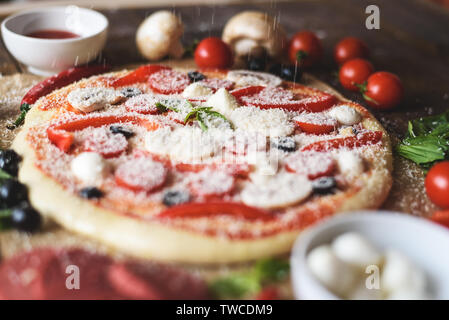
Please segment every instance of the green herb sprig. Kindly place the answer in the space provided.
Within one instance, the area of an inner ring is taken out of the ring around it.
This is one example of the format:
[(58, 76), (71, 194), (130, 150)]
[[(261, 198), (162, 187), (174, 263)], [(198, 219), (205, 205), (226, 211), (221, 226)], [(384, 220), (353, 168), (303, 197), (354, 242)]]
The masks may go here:
[(426, 169), (431, 167), (435, 162), (447, 159), (449, 159), (449, 111), (447, 111), (440, 115), (425, 117), (409, 121), (407, 134), (405, 138), (397, 145), (396, 150), (400, 155), (420, 165)]
[(22, 105), (21, 103), (20, 109), (21, 113), (20, 114), (14, 122), (13, 124), (8, 126), (7, 128), (11, 130), (12, 130), (22, 125), (25, 119), (25, 117), (27, 113), (31, 108), (31, 105), (27, 104), (28, 103), (23, 103)]
[[(4, 230), (9, 229), (10, 225), (8, 222), (10, 217), (11, 217), (12, 211), (11, 209), (5, 207), (4, 205), (0, 205), (0, 231)], [(5, 171), (1, 169), (0, 170), (0, 185), (2, 184), (4, 180), (13, 179), (14, 179), (14, 177)]]
[[(184, 119), (184, 123), (186, 124), (190, 122), (197, 121), (200, 127), (203, 131), (207, 131), (208, 129), (206, 118), (209, 117), (214, 117), (222, 119), (224, 121), (232, 128), (232, 124), (225, 116), (220, 113), (216, 111), (212, 110), (212, 107), (196, 107), (190, 102), (186, 100), (185, 103), (189, 104), (190, 110), (187, 114)], [(156, 106), (159, 112), (163, 113), (169, 110), (176, 112), (181, 112), (177, 107), (172, 106), (166, 101), (161, 101), (156, 103)]]
[(239, 298), (251, 294), (255, 294), (261, 290), (265, 285), (284, 280), (288, 277), (290, 266), (288, 261), (280, 259), (265, 259), (257, 262), (253, 268), (246, 272), (238, 273), (216, 279), (209, 284), (209, 288), (216, 297), (222, 299), (232, 299)]

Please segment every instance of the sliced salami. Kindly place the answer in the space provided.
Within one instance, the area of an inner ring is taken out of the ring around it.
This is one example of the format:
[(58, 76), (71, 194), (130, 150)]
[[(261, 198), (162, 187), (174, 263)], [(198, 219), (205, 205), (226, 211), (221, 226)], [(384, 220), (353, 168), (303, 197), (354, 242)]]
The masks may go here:
[(115, 180), (117, 185), (135, 191), (143, 191), (150, 192), (156, 190), (164, 184), (167, 174), (167, 170), (161, 162), (158, 162), (148, 157), (139, 157), (128, 161), (127, 161), (118, 166), (117, 170), (115, 172)]
[(43, 278), (44, 272), (48, 265), (50, 260), (57, 254), (57, 250), (51, 249), (38, 249), (20, 254), (2, 262), (0, 266), (0, 299), (5, 300), (26, 300), (45, 299), (45, 284)]
[(0, 299), (17, 300), (72, 300), (139, 299), (206, 299), (210, 298), (207, 286), (203, 280), (179, 269), (161, 264), (145, 263), (134, 261), (116, 262), (107, 256), (87, 251), (79, 248), (63, 249), (44, 248), (22, 253), (3, 262), (0, 266)]
[(292, 91), (289, 91), (279, 87), (264, 87), (260, 92), (253, 94), (242, 96), (239, 100), (248, 106), (267, 106), (271, 105), (275, 106), (278, 105), (283, 105), (291, 103), (295, 97)]
[(297, 173), (302, 175), (306, 175), (310, 179), (314, 179), (322, 176), (331, 175), (334, 170), (335, 166), (335, 162), (332, 156), (328, 154), (320, 152), (297, 152), (291, 155), (286, 158), (286, 169), (291, 172)]
[(45, 299), (71, 300), (112, 299), (123, 299), (125, 297), (115, 292), (111, 286), (106, 275), (107, 268), (113, 263), (109, 257), (93, 253), (80, 249), (72, 249), (70, 250), (63, 250), (53, 257), (49, 263), (43, 274), (43, 280), (45, 284)]
[(108, 128), (103, 127), (99, 128), (95, 128), (90, 136), (83, 142), (83, 147), (85, 151), (96, 152), (102, 155), (103, 157), (108, 158), (116, 157), (123, 153), (128, 147), (128, 142), (125, 136), (121, 134), (113, 134)]
[(156, 108), (156, 103), (162, 99), (157, 96), (149, 94), (142, 94), (128, 99), (125, 103), (126, 110), (130, 112), (136, 112), (142, 114), (157, 114), (159, 111), (157, 107)]
[(207, 198), (218, 197), (228, 194), (232, 191), (235, 185), (235, 180), (232, 175), (222, 171), (214, 171), (207, 169), (199, 172), (199, 173), (192, 175), (189, 185), (192, 193), (198, 196)]
[(208, 289), (204, 281), (198, 278), (176, 268), (154, 263), (126, 262), (125, 263), (115, 264), (111, 266), (108, 272), (108, 277), (111, 284), (116, 291), (130, 299), (148, 299), (185, 300), (210, 299)]
[(229, 80), (223, 79), (211, 78), (207, 78), (198, 83), (209, 88), (213, 90), (214, 91), (216, 91), (221, 88), (224, 88), (229, 91), (230, 90), (234, 87), (234, 82)]
[(149, 85), (154, 92), (161, 94), (176, 94), (180, 93), (190, 84), (190, 80), (187, 74), (183, 73), (173, 70), (161, 70), (151, 75), (148, 80)]

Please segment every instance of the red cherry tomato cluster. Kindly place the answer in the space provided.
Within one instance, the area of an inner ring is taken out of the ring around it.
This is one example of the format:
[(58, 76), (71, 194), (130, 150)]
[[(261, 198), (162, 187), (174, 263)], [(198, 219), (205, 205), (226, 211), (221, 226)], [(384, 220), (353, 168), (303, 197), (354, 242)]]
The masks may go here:
[[(369, 50), (367, 45), (359, 39), (352, 37), (347, 37), (338, 42), (334, 49), (334, 60), (340, 65), (339, 78), (340, 82), (344, 88), (348, 90), (361, 92), (368, 105), (375, 109), (385, 110), (393, 108), (399, 104), (403, 95), (403, 87), (399, 78), (395, 75), (386, 71), (375, 72), (373, 65), (367, 59), (369, 56)], [(307, 68), (316, 64), (323, 58), (323, 47), (320, 40), (315, 33), (308, 31), (300, 31), (293, 35), (289, 42), (286, 53), (291, 63), (295, 65)], [(194, 53), (195, 62), (200, 68), (225, 69), (230, 68), (233, 64), (233, 56), (232, 51), (228, 44), (216, 37), (210, 37), (202, 40), (198, 45)]]
[(393, 108), (399, 104), (403, 95), (403, 87), (399, 78), (395, 75), (391, 73), (383, 71), (379, 72), (374, 72), (374, 66), (365, 58), (369, 58), (369, 50), (365, 43), (358, 39), (353, 37), (347, 37), (342, 40), (335, 46), (334, 53), (335, 61), (340, 65), (339, 80), (342, 86), (348, 90), (361, 92), (368, 105), (375, 109), (385, 110)]

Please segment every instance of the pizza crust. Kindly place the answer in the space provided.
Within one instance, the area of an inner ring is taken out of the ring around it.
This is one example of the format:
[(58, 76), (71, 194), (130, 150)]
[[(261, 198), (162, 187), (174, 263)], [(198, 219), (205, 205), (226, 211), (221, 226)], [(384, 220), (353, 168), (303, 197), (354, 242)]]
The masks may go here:
[[(49, 217), (68, 229), (98, 240), (112, 247), (137, 257), (165, 261), (204, 264), (229, 263), (247, 261), (284, 254), (290, 251), (294, 241), (301, 230), (286, 231), (260, 238), (236, 239), (198, 234), (190, 231), (172, 228), (156, 222), (139, 220), (100, 208), (66, 190), (56, 181), (46, 175), (34, 165), (36, 158), (35, 153), (26, 140), (26, 136), (30, 127), (49, 120), (53, 112), (44, 112), (34, 106), (27, 114), (24, 126), (15, 139), (12, 146), (23, 158), (19, 174), (19, 180), (28, 186), (30, 201), (42, 214)], [(363, 125), (372, 130), (383, 131), (383, 150), (373, 163), (370, 174), (366, 176), (363, 187), (337, 208), (336, 212), (346, 212), (357, 209), (378, 208), (386, 198), (391, 187), (392, 155), (389, 137), (385, 130), (375, 118), (364, 107), (358, 107), (361, 113), (368, 116)], [(307, 85), (329, 92), (345, 100), (340, 94), (311, 76), (305, 75)]]

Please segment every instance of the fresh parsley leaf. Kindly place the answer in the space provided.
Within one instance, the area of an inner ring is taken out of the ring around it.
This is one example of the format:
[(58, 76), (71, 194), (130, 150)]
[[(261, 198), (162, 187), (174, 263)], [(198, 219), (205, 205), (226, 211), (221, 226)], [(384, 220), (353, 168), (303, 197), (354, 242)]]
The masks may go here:
[(169, 110), (171, 110), (175, 112), (179, 112), (179, 110), (175, 107), (174, 107), (172, 102), (168, 100), (163, 100), (156, 103), (156, 109), (157, 107), (160, 112), (165, 112)]
[(206, 124), (200, 111), (199, 110), (196, 114), (196, 119), (200, 127), (203, 131), (207, 131), (208, 127)]
[(236, 274), (226, 277), (220, 278), (216, 280), (210, 284), (210, 289), (217, 297), (222, 298), (240, 298), (247, 294), (254, 293), (260, 291), (261, 287), (259, 279), (253, 276), (246, 274)]
[[(398, 145), (397, 152), (402, 156), (409, 159), (418, 164), (422, 164), (445, 159), (446, 150), (440, 146), (438, 142), (438, 138), (432, 138), (428, 137), (423, 139), (417, 139), (421, 137), (417, 137), (410, 141), (410, 140), (405, 143)], [(417, 141), (419, 140), (424, 140), (421, 142)]]
[(254, 294), (258, 292), (266, 285), (275, 282), (281, 281), (287, 278), (289, 273), (289, 265), (288, 261), (279, 259), (265, 259), (257, 262), (254, 267), (247, 271), (233, 274), (213, 280), (209, 286), (210, 290), (219, 298), (240, 298), (249, 294)]
[(5, 218), (9, 218), (11, 216), (12, 212), (12, 210), (10, 209), (1, 209), (0, 212), (0, 219)]
[(164, 113), (168, 111), (168, 108), (161, 103), (162, 102), (158, 102), (155, 104), (156, 108), (160, 111), (158, 112)]
[(290, 268), (289, 262), (285, 260), (275, 259), (267, 259), (258, 261), (255, 266), (255, 271), (259, 274), (261, 278), (265, 280), (276, 281), (282, 281), (288, 276)]
[(206, 117), (210, 116), (211, 117), (216, 117), (222, 119), (229, 124), (229, 125), (232, 129), (232, 125), (231, 123), (225, 116), (218, 112), (212, 110), (212, 107), (197, 107), (199, 108), (195, 108), (187, 114), (184, 120), (184, 123), (187, 123), (191, 121), (197, 121), (200, 127), (203, 131), (207, 131), (208, 127), (206, 123)]
[(449, 159), (449, 111), (448, 111), (440, 115), (425, 117), (409, 121), (408, 126), (407, 135), (396, 148), (398, 154), (420, 165), (424, 168), (428, 168), (433, 165), (436, 161), (440, 161), (445, 159)]
[(0, 231), (6, 230), (11, 228), (10, 218), (12, 213), (12, 210), (10, 209), (1, 209), (0, 212)]
[(10, 174), (1, 169), (0, 170), (0, 179), (9, 179), (13, 178)]
[(14, 121), (14, 125), (10, 128), (13, 129), (23, 124), (25, 117), (27, 113), (31, 108), (30, 104), (24, 103), (20, 106), (20, 110), (21, 112), (18, 118)]
[(408, 133), (410, 137), (415, 137), (425, 135), (430, 133), (439, 126), (443, 124), (449, 124), (449, 111), (446, 111), (445, 113), (438, 115), (426, 117), (422, 117), (411, 121), (409, 121), (408, 128)]

